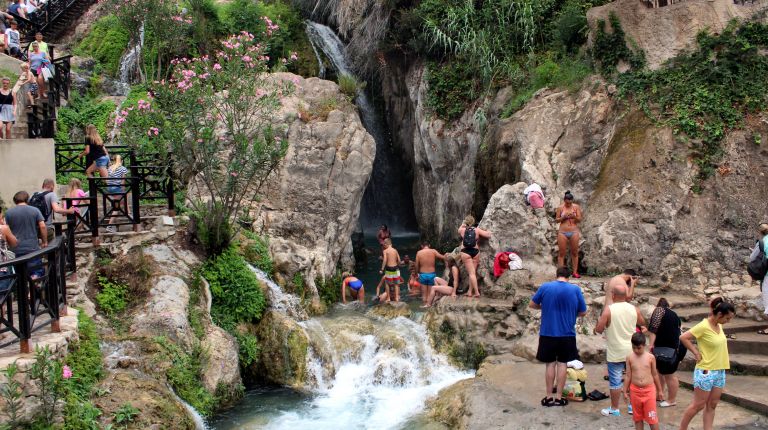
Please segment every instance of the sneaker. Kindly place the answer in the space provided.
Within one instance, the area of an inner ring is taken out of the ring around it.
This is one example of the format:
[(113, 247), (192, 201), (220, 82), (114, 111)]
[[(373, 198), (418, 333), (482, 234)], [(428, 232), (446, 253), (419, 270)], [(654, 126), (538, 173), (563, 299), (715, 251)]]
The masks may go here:
[(660, 402), (659, 406), (663, 408), (669, 407), (676, 406), (676, 403), (671, 403), (665, 400)]
[(109, 233), (116, 233), (117, 231), (115, 226), (109, 226), (107, 227), (106, 228), (106, 232)]
[(573, 272), (572, 277), (577, 279), (581, 278), (581, 275), (577, 274), (579, 273), (574, 273)]
[(621, 416), (620, 411), (619, 409), (613, 409), (610, 407), (601, 410), (601, 414), (604, 416)]
[(628, 413), (629, 415), (633, 415), (633, 411), (632, 406), (630, 403), (628, 406)]

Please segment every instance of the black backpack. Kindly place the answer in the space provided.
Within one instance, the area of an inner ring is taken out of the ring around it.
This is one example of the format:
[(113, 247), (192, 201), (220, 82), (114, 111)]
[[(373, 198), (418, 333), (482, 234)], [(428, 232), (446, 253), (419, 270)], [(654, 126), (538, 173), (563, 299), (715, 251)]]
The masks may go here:
[(41, 213), (45, 221), (47, 221), (50, 215), (50, 209), (46, 203), (45, 198), (47, 194), (51, 193), (51, 191), (44, 191), (40, 192), (37, 192), (33, 194), (28, 203), (29, 206), (37, 208)]
[(761, 240), (757, 242), (757, 246), (759, 251), (756, 257), (750, 260), (747, 266), (747, 271), (753, 280), (762, 281), (765, 277), (768, 272), (768, 261), (764, 252), (764, 247)]
[(474, 227), (467, 227), (464, 234), (463, 239), (463, 248), (474, 248), (477, 243), (476, 233)]

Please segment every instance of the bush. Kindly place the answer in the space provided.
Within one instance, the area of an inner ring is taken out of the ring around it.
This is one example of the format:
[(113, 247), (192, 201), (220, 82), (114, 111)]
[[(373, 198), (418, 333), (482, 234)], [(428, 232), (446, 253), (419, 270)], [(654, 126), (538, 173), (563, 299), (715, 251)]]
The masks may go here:
[(118, 19), (113, 15), (108, 15), (96, 21), (92, 26), (90, 31), (74, 50), (77, 55), (93, 57), (101, 66), (103, 71), (112, 76), (116, 76), (119, 72), (120, 60), (130, 41), (130, 35), (127, 29), (123, 27)]
[(468, 62), (457, 59), (441, 63), (431, 62), (428, 66), (428, 70), (426, 78), (428, 89), (426, 104), (438, 117), (450, 121), (458, 119), (477, 96), (478, 83), (475, 79), (475, 72)]
[(84, 131), (85, 127), (89, 124), (94, 124), (102, 137), (106, 137), (107, 130), (111, 128), (110, 119), (116, 108), (115, 102), (109, 100), (101, 101), (88, 97), (77, 96), (77, 92), (70, 95), (69, 105), (63, 107), (58, 110), (57, 124), (57, 132), (55, 136), (55, 141), (59, 143), (65, 143), (70, 142), (70, 134), (76, 131), (81, 135)]
[(239, 322), (255, 323), (260, 319), (265, 306), (265, 297), (260, 287), (258, 279), (235, 249), (230, 248), (217, 257), (210, 259), (203, 265), (202, 274), (209, 283), (212, 296), (211, 317), (216, 324), (228, 331), (233, 332)]
[(338, 78), (338, 84), (341, 92), (351, 99), (353, 99), (356, 95), (359, 90), (363, 90), (366, 86), (366, 82), (360, 82), (353, 76), (345, 74), (341, 74)]
[(269, 243), (266, 237), (263, 238), (252, 232), (248, 231), (243, 231), (243, 234), (247, 240), (241, 246), (241, 252), (246, 261), (271, 277), (274, 273), (274, 265), (269, 252)]
[(630, 65), (632, 69), (639, 70), (643, 68), (645, 64), (645, 59), (644, 54), (641, 49), (637, 48), (631, 49), (627, 46), (627, 41), (619, 19), (613, 11), (609, 16), (612, 32), (608, 33), (606, 30), (606, 22), (603, 20), (599, 20), (596, 34), (592, 49), (592, 56), (604, 74), (610, 74), (614, 72), (620, 61), (624, 61)]
[(342, 280), (341, 275), (341, 271), (337, 271), (332, 277), (324, 279), (318, 278), (314, 281), (318, 291), (321, 301), (328, 306), (331, 306), (342, 301), (340, 289)]
[(257, 339), (254, 335), (247, 333), (243, 333), (235, 332), (235, 338), (237, 339), (239, 347), (239, 362), (242, 367), (245, 368), (258, 361), (261, 350)]
[(541, 63), (534, 67), (529, 73), (527, 84), (518, 89), (514, 97), (510, 100), (502, 113), (502, 118), (507, 118), (526, 104), (536, 92), (545, 87), (554, 88), (562, 88), (572, 90), (578, 89), (583, 81), (592, 71), (590, 67), (582, 60), (566, 58), (557, 61), (551, 58), (545, 58)]
[(203, 416), (211, 416), (215, 409), (218, 402), (214, 395), (207, 390), (202, 384), (202, 362), (208, 358), (199, 343), (194, 345), (192, 351), (188, 354), (182, 350), (175, 344), (162, 337), (155, 340), (157, 344), (171, 362), (171, 366), (166, 371), (166, 376), (177, 395), (193, 407)]
[(209, 202), (207, 205), (202, 203), (197, 205), (199, 209), (191, 211), (190, 216), (193, 222), (192, 227), (193, 233), (205, 249), (208, 255), (218, 255), (230, 246), (234, 232), (232, 224), (227, 212), (221, 204)]
[(570, 53), (576, 52), (580, 46), (587, 41), (588, 25), (585, 10), (576, 2), (570, 0), (563, 8), (552, 23), (552, 38), (562, 47), (565, 52)]
[(96, 301), (101, 311), (110, 318), (115, 316), (126, 309), (129, 298), (128, 286), (113, 281), (103, 276), (99, 276), (98, 279), (101, 290), (96, 295)]

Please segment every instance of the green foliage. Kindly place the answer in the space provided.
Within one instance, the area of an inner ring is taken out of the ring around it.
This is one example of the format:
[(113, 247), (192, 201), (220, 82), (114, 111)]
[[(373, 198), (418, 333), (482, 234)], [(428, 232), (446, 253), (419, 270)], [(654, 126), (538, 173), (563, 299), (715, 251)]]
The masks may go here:
[(250, 231), (242, 231), (247, 240), (241, 247), (241, 252), (246, 261), (264, 272), (269, 276), (274, 275), (274, 265), (269, 252), (269, 242), (267, 237), (262, 237)]
[(204, 337), (205, 333), (203, 320), (205, 317), (202, 306), (204, 306), (201, 301), (203, 285), (201, 272), (199, 268), (197, 268), (192, 271), (192, 276), (188, 283), (189, 285), (190, 296), (187, 316), (191, 327), (196, 337), (200, 340)]
[(317, 288), (320, 298), (325, 305), (331, 306), (342, 301), (340, 287), (342, 282), (341, 273), (338, 269), (332, 277), (323, 279), (319, 278), (315, 278), (315, 284)]
[(101, 311), (107, 316), (111, 318), (115, 316), (126, 309), (129, 298), (129, 290), (127, 285), (116, 282), (103, 276), (98, 276), (100, 291), (96, 295), (96, 301)]
[(166, 376), (177, 395), (193, 407), (203, 416), (211, 416), (215, 409), (218, 402), (214, 395), (207, 390), (202, 384), (202, 364), (207, 355), (198, 342), (194, 345), (192, 351), (188, 354), (176, 345), (164, 338), (157, 338), (156, 343), (164, 352), (167, 358), (171, 361), (171, 365), (166, 371)]
[(3, 402), (6, 415), (8, 419), (7, 424), (9, 429), (15, 428), (20, 425), (20, 415), (22, 404), (22, 398), (24, 394), (23, 385), (16, 380), (18, 373), (18, 367), (15, 361), (9, 364), (2, 372), (6, 382), (0, 385), (0, 396)]
[(88, 400), (83, 400), (76, 395), (68, 394), (64, 408), (65, 420), (63, 430), (103, 430), (99, 420), (102, 414), (101, 410)]
[(249, 333), (243, 333), (236, 331), (234, 335), (238, 342), (239, 350), (238, 354), (239, 358), (239, 362), (242, 367), (245, 368), (258, 361), (261, 350), (257, 337)]
[(77, 55), (92, 57), (99, 63), (102, 71), (114, 77), (118, 73), (121, 58), (129, 43), (130, 37), (129, 31), (123, 26), (115, 15), (108, 15), (101, 18), (94, 23), (86, 36), (78, 45), (74, 51)]
[(441, 63), (430, 62), (426, 79), (429, 89), (426, 102), (427, 106), (439, 117), (450, 121), (458, 119), (469, 105), (478, 96), (478, 85), (474, 75), (475, 71), (468, 61), (453, 60)]
[(43, 348), (35, 347), (35, 359), (28, 372), (28, 376), (38, 390), (38, 398), (40, 402), (38, 413), (35, 420), (44, 425), (52, 426), (56, 416), (56, 404), (64, 392), (64, 380), (62, 376), (62, 363), (55, 359), (54, 354), (47, 345)]
[(552, 24), (551, 34), (554, 41), (561, 46), (564, 51), (570, 53), (576, 52), (580, 46), (584, 44), (587, 40), (588, 26), (585, 10), (579, 2), (569, 0), (557, 15)]
[(87, 396), (98, 381), (103, 378), (104, 374), (103, 363), (99, 345), (99, 338), (94, 321), (83, 312), (81, 310), (78, 314), (78, 327), (79, 339), (69, 344), (69, 352), (64, 362), (72, 369), (73, 376), (70, 380), (72, 389), (71, 391), (83, 397)]
[(130, 403), (123, 403), (115, 412), (113, 416), (113, 420), (116, 424), (125, 426), (129, 423), (133, 422), (140, 412), (137, 408), (133, 407)]
[(343, 74), (338, 77), (338, 84), (341, 92), (351, 99), (355, 97), (358, 91), (362, 90), (366, 87), (366, 83), (358, 81), (354, 76), (345, 74)]
[(212, 296), (211, 317), (216, 324), (228, 331), (233, 332), (239, 322), (257, 322), (260, 318), (265, 307), (265, 299), (257, 278), (247, 265), (244, 259), (239, 255), (235, 249), (230, 248), (218, 256), (208, 260), (203, 266), (202, 274), (209, 283)]
[(115, 111), (116, 106), (114, 102), (110, 100), (99, 101), (93, 98), (79, 96), (76, 92), (70, 95), (69, 105), (63, 107), (58, 110), (57, 126), (58, 130), (55, 136), (56, 143), (65, 143), (70, 142), (70, 133), (78, 131), (81, 135), (88, 124), (94, 124), (102, 137), (106, 136), (110, 125), (110, 120), (111, 116)]
[(610, 13), (609, 19), (612, 32), (607, 32), (606, 27), (606, 22), (599, 19), (597, 31), (592, 49), (592, 56), (598, 65), (603, 74), (609, 74), (613, 73), (620, 61), (624, 61), (630, 65), (632, 69), (639, 70), (643, 68), (645, 64), (645, 59), (643, 51), (636, 46), (631, 50), (627, 45), (627, 41), (619, 19), (614, 13)]
[(190, 217), (193, 222), (193, 233), (205, 249), (208, 255), (218, 255), (230, 246), (234, 233), (232, 222), (227, 212), (223, 206), (217, 202), (206, 204), (200, 204), (198, 208), (190, 212)]
[(694, 159), (700, 169), (694, 189), (699, 193), (703, 188), (701, 181), (713, 175), (723, 151), (722, 142), (728, 131), (742, 126), (744, 117), (748, 114), (768, 108), (768, 56), (759, 50), (768, 48), (768, 26), (753, 22), (740, 25), (734, 21), (718, 35), (712, 35), (705, 32), (700, 33), (697, 38), (698, 47), (692, 52), (682, 54), (657, 71), (638, 71), (619, 76), (620, 93), (625, 96), (631, 95), (649, 117), (660, 124), (672, 127), (675, 133), (687, 135), (690, 139)]
[(545, 57), (542, 62), (531, 69), (523, 80), (528, 82), (516, 90), (515, 95), (508, 103), (501, 116), (507, 118), (525, 105), (537, 91), (545, 87), (554, 88), (563, 88), (575, 91), (592, 70), (582, 59), (567, 57), (557, 60), (553, 57)]
[(454, 362), (468, 369), (478, 369), (482, 362), (488, 355), (482, 344), (480, 344), (468, 339), (466, 331), (462, 329), (457, 331), (448, 321), (443, 321), (437, 333), (433, 337), (436, 343), (436, 346), (442, 350), (447, 350), (448, 354)]

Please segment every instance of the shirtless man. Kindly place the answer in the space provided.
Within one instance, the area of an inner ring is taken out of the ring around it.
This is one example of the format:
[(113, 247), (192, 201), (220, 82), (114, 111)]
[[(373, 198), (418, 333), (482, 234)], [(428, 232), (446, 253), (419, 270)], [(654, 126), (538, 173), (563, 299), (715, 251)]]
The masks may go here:
[(634, 269), (625, 269), (623, 274), (612, 277), (607, 283), (605, 290), (606, 294), (603, 308), (606, 308), (613, 303), (613, 293), (618, 286), (623, 286), (627, 292), (627, 301), (631, 301), (634, 295), (634, 291), (637, 284), (638, 277)]
[(659, 426), (656, 405), (656, 400), (663, 400), (663, 393), (656, 367), (656, 361), (654, 356), (645, 350), (646, 338), (642, 333), (636, 333), (631, 337), (632, 351), (626, 358), (626, 376), (624, 386), (624, 396), (631, 400), (633, 411), (633, 419), (636, 430), (642, 430), (646, 421), (652, 430), (658, 430)]
[(421, 286), (421, 293), (424, 308), (429, 305), (428, 300), (431, 288), (435, 287), (435, 281), (437, 277), (436, 270), (436, 259), (445, 260), (444, 256), (436, 250), (431, 248), (429, 242), (423, 242), (420, 249), (417, 253), (415, 258), (416, 268), (418, 275), (418, 281)]
[(382, 301), (389, 302), (392, 296), (391, 289), (394, 289), (395, 302), (399, 302), (400, 294), (399, 287), (402, 282), (399, 271), (400, 257), (396, 249), (392, 246), (392, 242), (390, 238), (386, 238), (383, 242), (384, 249), (383, 252), (382, 266), (379, 274), (384, 274), (385, 287), (385, 291), (380, 300)]

